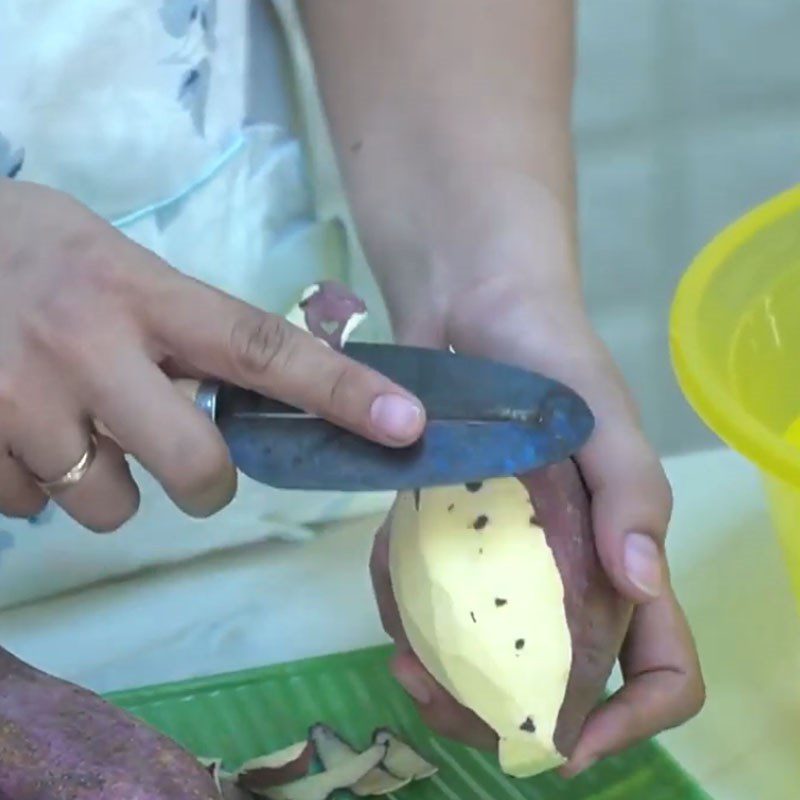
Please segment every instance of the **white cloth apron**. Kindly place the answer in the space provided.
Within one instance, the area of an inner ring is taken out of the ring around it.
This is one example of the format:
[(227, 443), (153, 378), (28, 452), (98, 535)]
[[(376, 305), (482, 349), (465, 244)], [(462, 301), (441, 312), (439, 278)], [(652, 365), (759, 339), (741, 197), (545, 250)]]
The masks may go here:
[[(347, 213), (317, 97), (309, 57), (292, 0), (67, 0), (3, 0), (0, 30), (0, 175), (46, 184), (68, 192), (130, 236), (184, 272), (265, 309), (285, 314), (306, 285), (323, 277), (347, 281), (368, 301), (371, 315), (361, 337), (384, 340), (389, 335), (386, 314), (364, 262)], [(314, 523), (372, 512), (388, 505), (388, 496), (279, 492), (241, 477), (236, 501), (210, 520), (195, 521), (177, 511), (151, 478), (133, 464), (142, 492), (141, 512), (117, 533), (103, 538), (89, 534), (52, 504), (36, 520), (16, 521), (0, 517), (0, 608), (145, 569), (270, 537), (308, 538)]]

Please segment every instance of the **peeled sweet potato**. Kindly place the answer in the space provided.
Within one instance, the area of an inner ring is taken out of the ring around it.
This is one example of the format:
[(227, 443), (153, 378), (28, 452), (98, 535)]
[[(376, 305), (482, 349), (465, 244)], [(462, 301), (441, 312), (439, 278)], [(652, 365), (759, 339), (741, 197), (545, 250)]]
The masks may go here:
[(194, 756), (147, 725), (86, 690), (38, 671), (0, 648), (0, 797), (12, 800), (219, 800), (220, 794), (211, 775)]
[(511, 776), (527, 777), (561, 765), (570, 756), (587, 716), (601, 696), (619, 652), (630, 619), (631, 607), (612, 587), (599, 562), (594, 543), (588, 495), (574, 462), (569, 461), (516, 478), (493, 479), (482, 484), (431, 489), (401, 494), (392, 516), (389, 561), (392, 586), (408, 641), (427, 670), (461, 704), (475, 713), (498, 734), (500, 767)]

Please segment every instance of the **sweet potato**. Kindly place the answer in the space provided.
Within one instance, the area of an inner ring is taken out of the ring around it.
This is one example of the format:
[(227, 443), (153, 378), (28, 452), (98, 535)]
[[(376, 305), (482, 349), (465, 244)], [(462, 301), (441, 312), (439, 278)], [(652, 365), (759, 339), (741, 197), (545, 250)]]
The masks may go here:
[(600, 564), (594, 544), (588, 495), (572, 460), (521, 477), (497, 479), (466, 486), (437, 488), (401, 494), (392, 516), (389, 563), (392, 585), (401, 620), (412, 648), (433, 677), (464, 706), (474, 712), (498, 734), (500, 765), (510, 776), (527, 777), (558, 766), (570, 756), (589, 711), (600, 698), (621, 647), (631, 614), (631, 606), (614, 591)]
[(36, 670), (0, 648), (0, 797), (12, 800), (219, 800), (220, 795), (210, 774), (196, 758), (169, 739), (89, 691)]

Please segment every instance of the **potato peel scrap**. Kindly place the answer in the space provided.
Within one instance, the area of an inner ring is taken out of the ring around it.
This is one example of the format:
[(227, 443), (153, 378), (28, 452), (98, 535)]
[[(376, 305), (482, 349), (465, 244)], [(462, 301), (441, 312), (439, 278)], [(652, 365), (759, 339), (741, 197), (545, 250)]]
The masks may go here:
[(221, 800), (252, 800), (252, 795), (237, 785), (235, 776), (227, 772), (222, 769), (222, 760), (218, 759), (198, 758), (198, 760), (210, 773), (215, 783), (220, 796)]
[(220, 790), (222, 800), (252, 800), (253, 796), (252, 792), (243, 788), (238, 785), (233, 777), (229, 775), (225, 775), (220, 780)]
[(314, 753), (314, 744), (310, 741), (302, 741), (274, 753), (247, 761), (241, 766), (234, 776), (239, 785), (245, 788), (277, 786), (283, 785), (299, 779), (306, 775), (310, 767)]
[(308, 332), (324, 344), (336, 350), (341, 350), (353, 332), (367, 316), (367, 309), (363, 301), (342, 284), (331, 281), (322, 281), (305, 288), (299, 301), (286, 316), (287, 321)]
[(373, 744), (386, 744), (388, 748), (382, 766), (391, 773), (399, 777), (415, 781), (431, 777), (438, 772), (438, 768), (428, 762), (407, 744), (401, 740), (388, 728), (380, 728), (373, 733)]
[(364, 752), (325, 771), (282, 786), (262, 789), (250, 788), (252, 794), (272, 800), (328, 800), (335, 791), (349, 789), (379, 764), (385, 756), (388, 749), (386, 745), (375, 745)]
[[(319, 723), (312, 727), (310, 734), (319, 759), (326, 770), (334, 769), (351, 761), (358, 756), (358, 752), (327, 725)], [(411, 782), (411, 778), (400, 777), (379, 764), (347, 788), (357, 797), (382, 796), (398, 790)], [(388, 742), (374, 742), (375, 745), (382, 746), (387, 755), (389, 746)]]
[(212, 777), (218, 790), (222, 793), (222, 788), (221, 784), (223, 776), (228, 775), (222, 769), (222, 760), (217, 758), (213, 759), (203, 758), (199, 758), (198, 761), (205, 767)]
[[(263, 797), (269, 800), (327, 800), (337, 791), (348, 790), (357, 797), (381, 796), (392, 793), (412, 782), (433, 776), (438, 770), (387, 727), (374, 730), (371, 747), (362, 752), (356, 750), (328, 725), (318, 722), (309, 730), (309, 738), (276, 752), (247, 761), (234, 773), (224, 772), (220, 759), (198, 758), (214, 778), (222, 800), (251, 800), (255, 797)], [(315, 753), (324, 770), (317, 774), (307, 775)]]

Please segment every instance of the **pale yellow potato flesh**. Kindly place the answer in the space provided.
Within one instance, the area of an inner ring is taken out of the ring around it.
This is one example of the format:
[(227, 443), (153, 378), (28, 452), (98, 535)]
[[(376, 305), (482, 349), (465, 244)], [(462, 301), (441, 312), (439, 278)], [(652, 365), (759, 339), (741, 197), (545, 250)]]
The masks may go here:
[(486, 481), (477, 493), (462, 485), (400, 494), (394, 511), (390, 547), (390, 575), (399, 610), (411, 647), (431, 675), (463, 705), (474, 712), (498, 733), (500, 769), (514, 777), (528, 777), (554, 768), (566, 762), (554, 744), (554, 732), (567, 687), (572, 659), (572, 645), (564, 604), (564, 585), (542, 528), (533, 522), (533, 510), (526, 487), (514, 477)]

